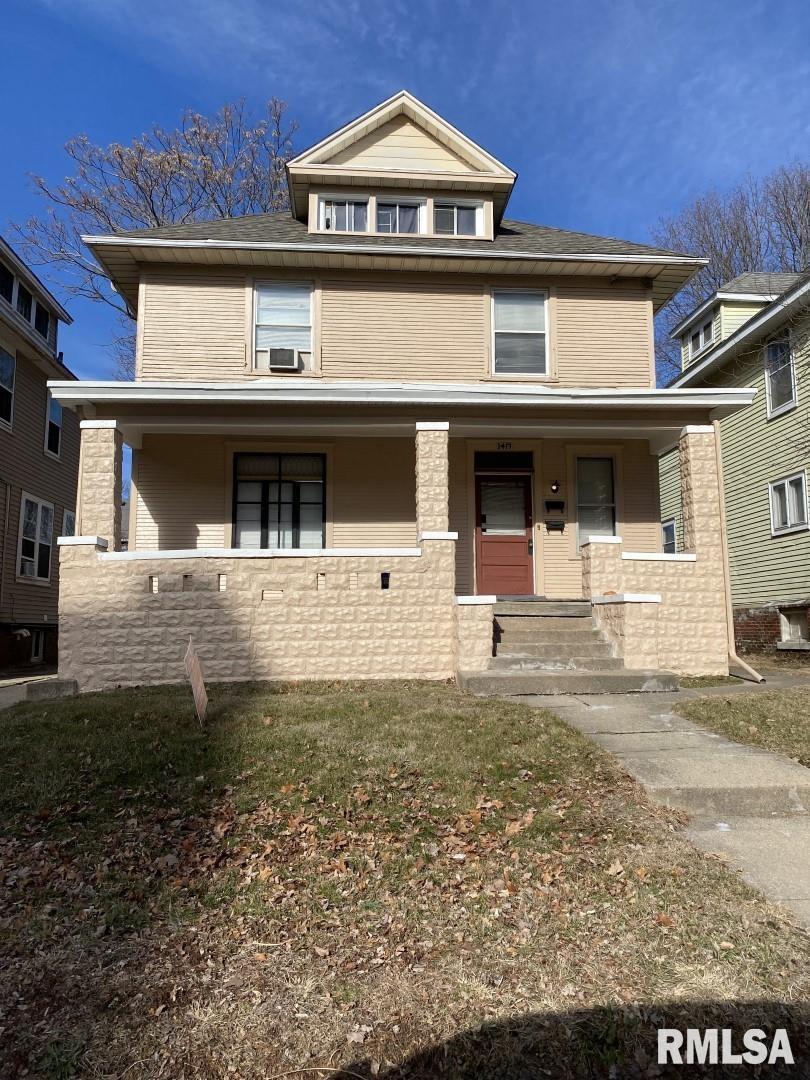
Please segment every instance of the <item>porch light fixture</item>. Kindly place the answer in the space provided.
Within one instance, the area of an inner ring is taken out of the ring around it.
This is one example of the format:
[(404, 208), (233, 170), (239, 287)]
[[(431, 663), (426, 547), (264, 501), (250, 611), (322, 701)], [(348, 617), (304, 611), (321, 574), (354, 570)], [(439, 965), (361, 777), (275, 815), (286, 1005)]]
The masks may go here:
[(555, 480), (551, 483), (550, 488), (551, 492), (555, 494), (559, 492), (560, 488), (560, 484), (558, 480)]

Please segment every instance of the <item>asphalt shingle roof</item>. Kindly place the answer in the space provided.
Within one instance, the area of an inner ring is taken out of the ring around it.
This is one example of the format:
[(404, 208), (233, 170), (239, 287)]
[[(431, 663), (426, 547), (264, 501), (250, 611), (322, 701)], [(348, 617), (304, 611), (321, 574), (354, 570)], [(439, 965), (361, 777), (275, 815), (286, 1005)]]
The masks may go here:
[(494, 241), (490, 242), (475, 238), (363, 235), (308, 232), (306, 224), (293, 218), (287, 211), (119, 232), (123, 237), (186, 240), (217, 240), (234, 242), (295, 243), (310, 246), (344, 244), (351, 247), (366, 241), (382, 246), (479, 250), (484, 246), (490, 246), (494, 253), (535, 253), (569, 255), (591, 254), (602, 255), (644, 255), (691, 258), (685, 254), (622, 240), (504, 219), (498, 229)]
[(738, 276), (721, 286), (719, 292), (730, 293), (779, 295), (791, 287), (803, 276), (799, 273), (779, 272), (746, 272)]

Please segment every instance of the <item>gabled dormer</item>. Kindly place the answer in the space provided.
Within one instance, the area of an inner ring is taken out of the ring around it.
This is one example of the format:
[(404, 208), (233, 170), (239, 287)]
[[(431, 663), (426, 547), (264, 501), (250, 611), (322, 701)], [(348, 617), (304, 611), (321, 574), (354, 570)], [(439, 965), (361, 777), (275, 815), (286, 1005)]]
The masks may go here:
[(800, 275), (795, 273), (776, 273), (751, 272), (742, 274), (726, 283), (672, 329), (671, 336), (680, 340), (682, 364), (682, 370), (687, 368), (705, 355), (711, 347), (727, 339), (746, 322), (798, 281)]
[(514, 185), (516, 174), (406, 91), (401, 91), (290, 161), (287, 166), (292, 216), (307, 224), (310, 233), (438, 237), (447, 236), (492, 240)]

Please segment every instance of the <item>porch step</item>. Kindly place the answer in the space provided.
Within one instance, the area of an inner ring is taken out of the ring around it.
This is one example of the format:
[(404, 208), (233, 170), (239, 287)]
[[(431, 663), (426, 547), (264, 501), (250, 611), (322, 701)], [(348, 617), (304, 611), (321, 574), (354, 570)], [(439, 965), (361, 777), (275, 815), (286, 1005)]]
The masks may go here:
[(475, 694), (499, 696), (560, 695), (572, 694), (580, 695), (620, 693), (673, 691), (678, 689), (678, 677), (672, 673), (663, 671), (622, 669), (614, 671), (593, 671), (581, 670), (539, 674), (494, 670), (472, 673), (460, 672), (458, 678), (461, 687)]
[(553, 601), (529, 599), (521, 600), (498, 600), (494, 606), (495, 616), (515, 616), (541, 618), (558, 617), (578, 618), (577, 617), (587, 618), (591, 616), (591, 604), (587, 601)]
[(536, 617), (516, 615), (495, 615), (495, 622), (502, 633), (519, 633), (523, 635), (534, 635), (556, 630), (574, 632), (591, 631), (595, 630), (595, 625), (590, 609), (586, 616), (548, 616)]
[(593, 672), (623, 669), (623, 662), (621, 658), (610, 656), (607, 652), (600, 655), (579, 655), (563, 656), (558, 652), (546, 657), (504, 655), (500, 651), (490, 662), (488, 671), (515, 671), (523, 673), (537, 672), (541, 674), (580, 670)]
[(553, 640), (538, 640), (534, 638), (523, 640), (503, 639), (497, 646), (497, 657), (520, 659), (523, 658), (558, 659), (569, 654), (584, 658), (589, 657), (608, 657), (612, 655), (610, 645), (594, 632), (593, 636), (582, 634), (570, 635), (571, 640), (559, 641), (559, 634), (551, 633), (547, 635)]

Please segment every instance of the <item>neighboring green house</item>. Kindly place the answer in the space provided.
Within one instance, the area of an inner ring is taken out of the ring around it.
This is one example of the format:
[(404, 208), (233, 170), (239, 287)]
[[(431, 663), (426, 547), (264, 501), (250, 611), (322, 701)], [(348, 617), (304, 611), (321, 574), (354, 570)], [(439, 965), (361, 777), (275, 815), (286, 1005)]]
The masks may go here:
[[(672, 336), (681, 340), (682, 370), (672, 387), (755, 387), (758, 392), (752, 405), (720, 421), (731, 587), (736, 639), (739, 652), (771, 648), (809, 650), (808, 613), (810, 606), (810, 530), (808, 526), (808, 474), (810, 470), (810, 274), (746, 273), (726, 284), (675, 327)], [(660, 458), (660, 494), (664, 551), (679, 552), (682, 540), (681, 487), (676, 450)]]

